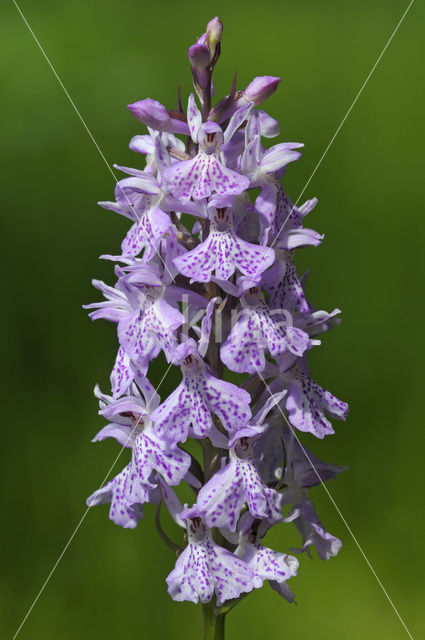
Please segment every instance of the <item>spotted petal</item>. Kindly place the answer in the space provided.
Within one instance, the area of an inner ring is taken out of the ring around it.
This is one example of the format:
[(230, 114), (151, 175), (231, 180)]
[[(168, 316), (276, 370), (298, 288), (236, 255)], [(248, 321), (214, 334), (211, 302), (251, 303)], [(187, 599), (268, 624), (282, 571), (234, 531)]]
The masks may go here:
[(109, 517), (114, 523), (126, 528), (134, 528), (138, 525), (138, 520), (143, 518), (143, 512), (142, 505), (149, 501), (150, 493), (150, 487), (143, 485), (134, 467), (130, 463), (123, 471), (109, 482), (102, 488), (91, 495), (87, 500), (87, 505), (91, 507), (101, 504), (111, 503)]
[(253, 572), (244, 562), (228, 551), (219, 546), (212, 539), (208, 533), (202, 540), (191, 540), (186, 548), (178, 558), (174, 569), (167, 578), (168, 591), (173, 600), (180, 601), (190, 601), (196, 603), (200, 601), (204, 603), (209, 602), (215, 593), (219, 604), (231, 599), (237, 598), (243, 593), (251, 591), (253, 587)]
[(180, 483), (189, 469), (191, 461), (190, 456), (179, 448), (159, 439), (151, 430), (140, 433), (135, 442), (135, 454), (134, 452), (135, 463), (139, 476), (144, 484), (148, 484), (152, 471), (158, 471), (164, 478), (169, 485), (176, 485)]
[(214, 192), (222, 195), (242, 193), (249, 185), (249, 179), (225, 167), (218, 159), (215, 154), (207, 154), (200, 151), (195, 158), (174, 164), (167, 169), (164, 174), (164, 180), (170, 192), (177, 198), (183, 202), (187, 202), (192, 197), (197, 200), (209, 197)]
[(197, 505), (208, 526), (213, 527), (227, 528), (231, 531), (235, 531), (242, 505), (247, 502), (250, 513), (256, 518), (271, 518), (275, 520), (281, 520), (281, 512), (282, 496), (274, 490), (267, 487), (262, 481), (255, 466), (251, 455), (243, 459), (238, 457), (232, 449), (229, 463), (212, 477), (201, 489), (198, 495)]
[(265, 547), (258, 543), (246, 543), (242, 545), (244, 553), (241, 556), (241, 551), (236, 551), (237, 555), (242, 558), (254, 572), (255, 576), (261, 579), (261, 585), (264, 580), (272, 580), (281, 583), (296, 575), (298, 570), (299, 562), (294, 556), (287, 555)]
[(331, 423), (326, 417), (325, 411), (335, 418), (344, 420), (348, 412), (348, 404), (339, 400), (328, 391), (325, 390), (307, 376), (300, 374), (290, 383), (286, 402), (289, 420), (292, 424), (301, 431), (310, 432), (318, 438), (323, 438), (325, 435), (334, 433)]

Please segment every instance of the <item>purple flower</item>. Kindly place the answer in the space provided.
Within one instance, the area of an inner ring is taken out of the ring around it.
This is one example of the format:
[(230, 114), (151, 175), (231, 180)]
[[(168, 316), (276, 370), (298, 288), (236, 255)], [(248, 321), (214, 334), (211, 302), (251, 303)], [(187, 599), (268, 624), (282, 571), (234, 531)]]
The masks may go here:
[(275, 377), (268, 385), (268, 389), (263, 395), (263, 399), (269, 397), (270, 393), (275, 393), (283, 388), (286, 392), (285, 397), (285, 403), (289, 420), (293, 426), (302, 431), (309, 432), (321, 439), (326, 435), (335, 433), (326, 415), (328, 414), (335, 419), (345, 420), (348, 413), (348, 405), (314, 382), (309, 375), (307, 362), (305, 358), (296, 358), (296, 363), (289, 361), (285, 364), (283, 357), (279, 368), (267, 363), (266, 378)]
[(100, 413), (110, 421), (95, 437), (92, 441), (101, 441), (112, 436), (124, 447), (132, 449), (132, 459), (130, 464), (115, 478), (108, 483), (104, 488), (90, 496), (86, 502), (91, 506), (106, 502), (111, 502), (110, 518), (115, 522), (125, 527), (136, 527), (137, 519), (142, 517), (141, 505), (149, 501), (152, 496), (157, 497), (157, 492), (153, 492), (156, 486), (157, 473), (161, 474), (169, 485), (179, 484), (188, 472), (191, 460), (188, 454), (157, 436), (149, 415), (159, 404), (159, 397), (147, 379), (138, 374), (137, 383), (132, 385), (130, 394), (117, 399), (104, 395), (96, 386), (95, 393), (100, 400)]
[(191, 94), (188, 107), (188, 121), (193, 141), (199, 144), (198, 154), (192, 159), (171, 165), (165, 172), (164, 176), (165, 182), (170, 192), (183, 203), (188, 201), (191, 197), (197, 200), (209, 197), (214, 192), (223, 195), (239, 194), (249, 187), (249, 179), (225, 167), (220, 161), (219, 157), (222, 145), (228, 140), (230, 131), (224, 135), (220, 126), (212, 121), (202, 124), (200, 113), (196, 106), (193, 94)]
[(206, 240), (189, 252), (174, 259), (174, 262), (180, 273), (198, 282), (208, 282), (213, 272), (218, 279), (227, 280), (232, 276), (236, 269), (244, 275), (253, 276), (261, 273), (274, 262), (274, 252), (269, 247), (251, 244), (240, 238), (235, 234), (233, 223), (233, 201), (228, 197), (216, 197), (209, 202), (208, 209), (210, 224), (210, 232)]
[(168, 591), (173, 600), (180, 601), (186, 600), (196, 603), (200, 601), (204, 603), (209, 602), (215, 593), (219, 605), (230, 599), (238, 598), (241, 594), (251, 591), (254, 586), (254, 574), (247, 564), (227, 550), (215, 543), (210, 532), (195, 508), (182, 512), (181, 517), (187, 524), (188, 545), (178, 558), (174, 569), (167, 578)]
[(235, 553), (253, 570), (255, 577), (261, 580), (261, 587), (265, 580), (279, 584), (285, 583), (290, 578), (297, 575), (297, 571), (299, 566), (299, 561), (293, 556), (281, 553), (263, 546), (257, 542), (251, 542), (244, 540), (239, 546)]
[(304, 374), (299, 368), (296, 367), (286, 374), (290, 380), (286, 400), (286, 406), (290, 422), (299, 430), (310, 432), (318, 438), (323, 438), (325, 435), (334, 433), (332, 426), (325, 413), (326, 412), (333, 418), (345, 420), (348, 413), (348, 405), (334, 396), (328, 391), (324, 389), (312, 380), (309, 376)]
[(247, 392), (228, 382), (218, 379), (209, 372), (198, 352), (194, 340), (189, 340), (176, 349), (175, 362), (181, 364), (183, 380), (175, 390), (155, 411), (151, 416), (156, 425), (157, 432), (173, 442), (185, 441), (190, 429), (191, 435), (198, 438), (207, 436), (219, 443), (223, 444), (223, 436), (218, 433), (213, 421), (212, 414), (216, 415), (225, 429), (230, 433), (245, 425), (251, 416), (251, 411), (249, 407), (250, 397)]
[(291, 548), (291, 550), (297, 553), (301, 553), (305, 551), (309, 552), (309, 546), (314, 545), (319, 557), (323, 560), (327, 560), (331, 557), (337, 555), (342, 545), (340, 540), (325, 530), (316, 513), (312, 502), (306, 498), (294, 506), (287, 517), (285, 518), (285, 522), (294, 522), (302, 537), (303, 545), (301, 548)]
[(300, 358), (311, 345), (308, 334), (290, 323), (291, 319), (284, 315), (280, 309), (273, 310), (269, 308), (260, 289), (254, 286), (246, 290), (240, 289), (241, 299), (241, 309), (239, 318), (233, 327), (226, 341), (221, 348), (221, 359), (226, 366), (233, 371), (240, 372), (256, 373), (263, 370), (265, 366), (265, 353), (267, 352), (274, 357), (278, 356), (288, 351)]
[(266, 486), (262, 481), (254, 461), (252, 449), (252, 437), (243, 436), (237, 439), (232, 437), (229, 462), (208, 481), (201, 489), (198, 495), (197, 506), (209, 527), (225, 527), (231, 531), (235, 531), (242, 506), (246, 503), (251, 514), (256, 518), (269, 518), (275, 521), (281, 520), (282, 496), (274, 490)]
[[(173, 211), (196, 213), (196, 209), (190, 204), (183, 205), (170, 195), (163, 184), (162, 175), (171, 164), (171, 160), (160, 135), (157, 134), (154, 139), (148, 136), (152, 143), (152, 159), (153, 165), (157, 170), (157, 178), (147, 171), (142, 171), (125, 167), (116, 167), (132, 176), (118, 182), (115, 189), (116, 202), (99, 202), (103, 208), (114, 211), (128, 218), (134, 222), (121, 245), (122, 255), (126, 257), (135, 257), (143, 251), (143, 261), (148, 262), (158, 253), (159, 243), (166, 233), (170, 231), (172, 225), (168, 212)], [(150, 151), (150, 147), (140, 135), (138, 143), (133, 142), (133, 149)], [(173, 136), (178, 151), (180, 143)]]
[(303, 314), (308, 314), (310, 311), (310, 307), (306, 299), (302, 285), (298, 276), (291, 251), (283, 252), (278, 250), (276, 253), (276, 260), (273, 266), (263, 277), (264, 286), (269, 295), (269, 304), (272, 309), (284, 309), (288, 311), (292, 314), (296, 311)]
[(274, 230), (277, 235), (276, 242), (276, 246), (283, 250), (291, 250), (299, 247), (308, 246), (319, 246), (323, 240), (324, 236), (311, 229), (303, 228), (303, 220), (308, 213), (313, 210), (317, 203), (317, 197), (309, 200), (299, 207), (294, 206), (287, 195), (279, 191), (277, 198), (277, 211), (275, 219)]
[(176, 345), (175, 330), (184, 323), (184, 316), (164, 299), (164, 288), (160, 279), (152, 268), (146, 267), (143, 272), (139, 269), (137, 287), (134, 281), (130, 284), (125, 283), (125, 278), (119, 279), (114, 289), (100, 281), (94, 280), (92, 284), (104, 294), (106, 301), (87, 305), (84, 307), (97, 309), (89, 314), (92, 320), (103, 318), (118, 324), (118, 337), (122, 350), (118, 355), (118, 366), (128, 364), (124, 361), (126, 356), (135, 363), (145, 372), (150, 361), (157, 356), (162, 348), (169, 362)]
[(109, 517), (114, 523), (126, 528), (134, 528), (138, 525), (138, 520), (143, 519), (144, 515), (142, 505), (147, 502), (154, 502), (158, 500), (158, 492), (149, 486), (144, 485), (139, 477), (136, 469), (131, 462), (114, 478), (103, 487), (88, 497), (86, 502), (89, 507), (109, 503), (111, 504), (109, 513)]

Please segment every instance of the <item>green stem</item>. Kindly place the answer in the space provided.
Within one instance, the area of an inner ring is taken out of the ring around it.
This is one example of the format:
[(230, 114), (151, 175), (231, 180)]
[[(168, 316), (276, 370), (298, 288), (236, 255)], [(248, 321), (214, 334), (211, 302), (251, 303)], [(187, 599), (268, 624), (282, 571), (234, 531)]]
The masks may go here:
[(225, 624), (225, 615), (216, 609), (215, 601), (210, 602), (202, 605), (203, 615), (203, 631), (202, 640), (224, 640)]
[(211, 602), (202, 605), (203, 623), (203, 631), (202, 640), (215, 640), (215, 606), (212, 600)]
[(216, 618), (215, 637), (214, 635), (215, 640), (224, 640), (225, 634), (225, 614), (219, 614)]

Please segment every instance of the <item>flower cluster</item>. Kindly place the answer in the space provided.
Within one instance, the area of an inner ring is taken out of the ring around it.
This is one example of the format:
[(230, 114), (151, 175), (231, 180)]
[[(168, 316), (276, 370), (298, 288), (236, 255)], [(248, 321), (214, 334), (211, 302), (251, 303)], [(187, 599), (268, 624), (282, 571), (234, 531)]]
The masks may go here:
[[(218, 606), (262, 586), (265, 581), (291, 603), (295, 598), (286, 581), (297, 574), (298, 558), (266, 547), (263, 539), (269, 529), (280, 523), (294, 522), (302, 541), (294, 553), (308, 552), (313, 545), (322, 560), (337, 554), (342, 543), (322, 526), (307, 492), (310, 488), (337, 475), (344, 468), (324, 463), (301, 445), (296, 432), (307, 432), (319, 439), (334, 432), (329, 418), (345, 419), (349, 407), (311, 379), (307, 362), (308, 351), (321, 343), (316, 337), (337, 324), (339, 311), (317, 311), (306, 298), (303, 277), (299, 277), (294, 260), (295, 249), (320, 245), (324, 236), (304, 226), (304, 219), (318, 203), (314, 198), (297, 208), (286, 194), (280, 182), (289, 164), (299, 159), (301, 143), (263, 143), (279, 134), (278, 122), (258, 107), (275, 91), (280, 79), (268, 76), (255, 78), (244, 90), (233, 89), (212, 107), (212, 72), (220, 54), (222, 25), (216, 17), (188, 52), (195, 92), (174, 112), (151, 98), (129, 105), (130, 112), (147, 127), (148, 133), (134, 136), (129, 148), (145, 157), (145, 168), (117, 167), (127, 175), (116, 184), (114, 202), (100, 202), (101, 206), (125, 217), (131, 222), (118, 256), (105, 256), (115, 262), (115, 286), (93, 281), (106, 300), (87, 305), (92, 319), (104, 318), (116, 324), (119, 347), (111, 375), (111, 395), (94, 390), (107, 425), (94, 437), (95, 441), (111, 437), (132, 452), (124, 470), (88, 498), (88, 505), (110, 503), (109, 519), (125, 528), (136, 528), (146, 503), (157, 504), (157, 525), (163, 539), (179, 553), (176, 564), (166, 580), (172, 599), (206, 603), (214, 599)], [(181, 370), (181, 380), (170, 396), (162, 399), (147, 378), (150, 363), (162, 352), (170, 366)], [(177, 525), (186, 531), (176, 546), (162, 528), (159, 517), (160, 505), (165, 505)], [(194, 504), (181, 504), (178, 493), (184, 482), (195, 492)], [(186, 446), (188, 438), (199, 441), (203, 458), (199, 462)]]

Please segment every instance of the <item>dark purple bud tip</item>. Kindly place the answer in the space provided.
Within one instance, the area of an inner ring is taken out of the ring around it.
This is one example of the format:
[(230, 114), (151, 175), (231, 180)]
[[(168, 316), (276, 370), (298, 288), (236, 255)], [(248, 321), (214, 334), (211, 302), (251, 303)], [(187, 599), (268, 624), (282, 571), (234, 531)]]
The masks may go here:
[(149, 98), (127, 105), (132, 114), (140, 121), (147, 126), (158, 131), (166, 131), (170, 130), (170, 117), (167, 110), (162, 104), (155, 100)]
[(259, 105), (270, 97), (275, 91), (278, 85), (281, 81), (280, 77), (266, 76), (261, 76), (255, 78), (243, 91), (244, 98), (249, 102), (252, 101), (255, 105)]

